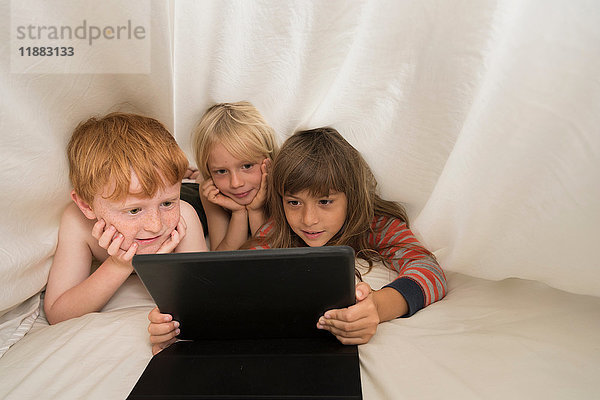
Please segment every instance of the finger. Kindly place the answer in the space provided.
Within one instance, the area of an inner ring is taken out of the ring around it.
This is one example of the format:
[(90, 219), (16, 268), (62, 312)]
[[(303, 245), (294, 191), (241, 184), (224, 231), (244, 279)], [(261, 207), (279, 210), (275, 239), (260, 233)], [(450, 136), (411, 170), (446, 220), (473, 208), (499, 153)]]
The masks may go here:
[(211, 187), (213, 188), (207, 188), (204, 192), (203, 194), (204, 198), (205, 198), (214, 203), (217, 201), (217, 198), (219, 194), (219, 190), (215, 187)]
[(203, 186), (200, 191), (201, 196), (205, 197), (207, 198), (210, 193), (210, 192), (212, 189), (213, 188), (206, 187), (205, 188), (203, 184)]
[(358, 329), (351, 329), (347, 326), (343, 328), (330, 325), (322, 325), (317, 322), (317, 328), (328, 331), (337, 337), (337, 339), (344, 344), (359, 344), (368, 342), (371, 337), (375, 335), (378, 325), (375, 321), (365, 321), (365, 325), (356, 325)]
[(178, 234), (177, 243), (178, 245), (181, 241), (185, 236), (187, 231), (187, 227), (184, 221), (183, 224), (179, 225), (178, 226), (176, 229), (176, 233)]
[(377, 313), (373, 303), (358, 303), (348, 308), (335, 310), (329, 310), (318, 320), (324, 324), (329, 324), (334, 322), (332, 321), (338, 321), (348, 323), (352, 323), (365, 320), (376, 320)]
[[(154, 322), (155, 322), (156, 318), (161, 315), (159, 310), (157, 306), (156, 306), (149, 312), (148, 317), (149, 321)], [(165, 322), (167, 322), (168, 321), (163, 321)], [(162, 321), (158, 321), (161, 322), (163, 322)]]
[(110, 225), (101, 235), (98, 239), (98, 243), (102, 248), (107, 249), (108, 247), (115, 237), (117, 233), (116, 228), (112, 225)]
[(263, 190), (266, 186), (267, 177), (268, 175), (266, 171), (266, 167), (263, 166), (261, 180), (261, 190)]
[(268, 159), (266, 158), (262, 161), (261, 166), (261, 171), (263, 174), (267, 173), (267, 161)]
[(180, 234), (185, 235), (185, 233), (187, 229), (187, 225), (183, 216), (181, 216), (176, 228), (176, 229)]
[(210, 178), (208, 179), (202, 183), (201, 188), (203, 190), (205, 190), (212, 186), (216, 186), (214, 185), (214, 181)]
[(367, 298), (372, 291), (370, 285), (365, 282), (361, 282), (356, 285), (355, 291), (356, 301), (359, 302)]
[(362, 344), (367, 343), (374, 334), (375, 334), (377, 326), (370, 327), (366, 327), (362, 329), (355, 331), (347, 331), (333, 327), (329, 326), (321, 326), (317, 323), (317, 328), (328, 331), (332, 334), (343, 344), (349, 345), (350, 344)]
[[(176, 331), (177, 331), (180, 325), (178, 321), (172, 321), (167, 323), (150, 323), (148, 327), (148, 331), (151, 336), (157, 336), (155, 337), (162, 336), (171, 334)], [(165, 339), (166, 340), (169, 338)]]
[(330, 330), (334, 329), (338, 331), (351, 332), (363, 330), (367, 323), (367, 321), (361, 320), (348, 322), (343, 320), (333, 319), (329, 319), (322, 317), (317, 321), (317, 328), (332, 331)]
[(157, 252), (158, 253), (171, 253), (176, 248), (180, 241), (180, 236), (177, 230), (173, 230), (170, 235), (170, 236), (161, 246)]
[(184, 217), (183, 216), (182, 214), (180, 217), (179, 223), (177, 224), (183, 224), (181, 225), (185, 228), (183, 229), (187, 229), (187, 224)]
[(94, 225), (92, 231), (92, 235), (96, 240), (100, 239), (101, 236), (104, 231), (105, 226), (106, 228), (106, 223), (103, 219), (99, 219)]
[(170, 314), (164, 314), (160, 313), (160, 311), (158, 307), (156, 307), (149, 313), (148, 317), (149, 321), (153, 323), (164, 323), (172, 321), (172, 315)]
[(356, 311), (352, 312), (354, 309), (351, 310), (352, 305), (351, 307), (342, 309), (335, 309), (329, 310), (325, 312), (321, 319), (327, 320), (331, 319), (336, 320), (350, 321), (359, 319), (360, 315)]
[(162, 335), (151, 335), (150, 337), (150, 341), (152, 344), (163, 343), (175, 338), (180, 333), (180, 329), (176, 329), (172, 331), (171, 331), (166, 334)]
[(356, 321), (349, 322), (337, 320), (329, 320), (322, 318), (317, 322), (317, 328), (327, 330), (335, 334), (342, 334), (342, 332), (346, 333), (346, 336), (356, 336), (362, 331), (367, 330), (371, 330), (377, 323), (367, 318)]
[(123, 257), (123, 259), (127, 261), (131, 261), (133, 257), (136, 253), (138, 248), (138, 244), (135, 242), (134, 242), (125, 253)]
[(209, 198), (214, 201), (217, 200), (218, 197), (220, 193), (219, 189), (215, 187), (208, 192), (207, 198)]
[(194, 175), (196, 174), (197, 175), (198, 170), (196, 167), (192, 166), (188, 166), (188, 167), (184, 175), (184, 178), (194, 179), (195, 177)]
[(120, 250), (122, 244), (124, 240), (124, 236), (120, 233), (117, 233), (116, 237), (115, 238), (110, 244), (107, 249), (108, 254), (112, 256), (116, 256)]

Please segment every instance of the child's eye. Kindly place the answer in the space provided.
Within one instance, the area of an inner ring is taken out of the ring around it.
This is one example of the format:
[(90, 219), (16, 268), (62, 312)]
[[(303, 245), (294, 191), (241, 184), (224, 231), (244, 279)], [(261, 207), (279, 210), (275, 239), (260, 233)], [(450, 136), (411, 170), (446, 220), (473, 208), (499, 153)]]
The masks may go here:
[(227, 173), (227, 170), (223, 169), (220, 169), (213, 171), (213, 173), (218, 175), (222, 175)]
[(135, 215), (139, 213), (140, 211), (141, 213), (141, 208), (135, 208), (127, 211), (131, 215)]
[(319, 204), (322, 205), (329, 205), (333, 203), (333, 200), (325, 199), (321, 199), (320, 201), (319, 199)]
[(287, 203), (288, 205), (293, 206), (297, 206), (301, 203), (297, 200), (288, 200)]
[(244, 164), (242, 165), (242, 169), (248, 169), (252, 168), (255, 164), (251, 163), (246, 163), (248, 164)]
[(161, 202), (161, 206), (165, 207), (169, 207), (173, 205), (175, 203), (172, 201), (166, 201), (162, 203)]

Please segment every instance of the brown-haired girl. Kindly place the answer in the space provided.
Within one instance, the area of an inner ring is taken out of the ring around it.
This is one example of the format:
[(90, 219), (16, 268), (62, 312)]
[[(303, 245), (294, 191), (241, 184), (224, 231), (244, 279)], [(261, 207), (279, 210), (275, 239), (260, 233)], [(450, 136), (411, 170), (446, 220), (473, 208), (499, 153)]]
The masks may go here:
[(367, 261), (370, 269), (374, 261), (380, 261), (398, 273), (398, 277), (380, 290), (374, 291), (363, 281), (356, 286), (356, 304), (348, 308), (328, 311), (318, 320), (317, 327), (330, 331), (344, 344), (359, 344), (368, 342), (375, 333), (379, 323), (403, 316), (410, 316), (422, 308), (442, 298), (446, 292), (446, 279), (443, 271), (432, 254), (421, 245), (410, 230), (406, 213), (400, 204), (381, 199), (376, 193), (377, 183), (369, 167), (358, 151), (353, 147), (333, 128), (325, 127), (296, 133), (286, 140), (273, 163), (268, 187), (269, 195), (270, 221), (262, 227), (253, 243), (256, 248), (277, 248), (334, 245), (348, 245), (354, 249), (357, 257)]

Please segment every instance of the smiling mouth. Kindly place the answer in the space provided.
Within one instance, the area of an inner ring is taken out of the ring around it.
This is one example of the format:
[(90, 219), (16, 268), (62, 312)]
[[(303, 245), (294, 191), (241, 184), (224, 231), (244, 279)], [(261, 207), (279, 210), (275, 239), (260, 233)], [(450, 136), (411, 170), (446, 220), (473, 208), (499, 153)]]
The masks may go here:
[(240, 193), (239, 194), (233, 193), (233, 197), (234, 196), (238, 198), (243, 198), (250, 194), (250, 192), (253, 190), (248, 190), (248, 191)]
[(313, 239), (318, 237), (323, 233), (326, 231), (308, 231), (302, 230), (303, 233), (309, 238)]
[(136, 238), (135, 241), (139, 243), (144, 245), (152, 243), (158, 239), (159, 237), (160, 239), (160, 235), (158, 235), (158, 236), (150, 238), (143, 238), (145, 239)]

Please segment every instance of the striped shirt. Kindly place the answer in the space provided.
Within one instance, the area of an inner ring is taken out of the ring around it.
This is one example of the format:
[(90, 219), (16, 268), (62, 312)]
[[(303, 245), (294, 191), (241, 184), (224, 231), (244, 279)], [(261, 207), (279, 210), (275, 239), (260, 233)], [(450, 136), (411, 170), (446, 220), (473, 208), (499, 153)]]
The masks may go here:
[[(445, 296), (447, 289), (446, 277), (442, 269), (432, 255), (425, 250), (405, 223), (395, 217), (381, 216), (376, 216), (371, 224), (371, 229), (368, 239), (369, 246), (381, 254), (385, 261), (387, 266), (398, 273), (397, 277), (384, 287), (390, 287), (401, 293), (407, 302), (409, 311), (403, 317), (408, 317), (430, 304), (439, 300)], [(272, 228), (272, 221), (264, 225), (257, 235), (258, 239), (264, 239)], [(254, 248), (269, 248), (270, 246), (264, 242)]]
[(398, 272), (397, 278), (386, 286), (394, 288), (403, 295), (408, 304), (409, 312), (404, 316), (410, 316), (419, 310), (444, 297), (447, 289), (446, 277), (442, 269), (432, 255), (426, 252), (407, 225), (399, 219), (385, 216), (376, 216), (371, 225), (371, 232), (369, 236), (369, 245), (384, 257), (390, 268)]

